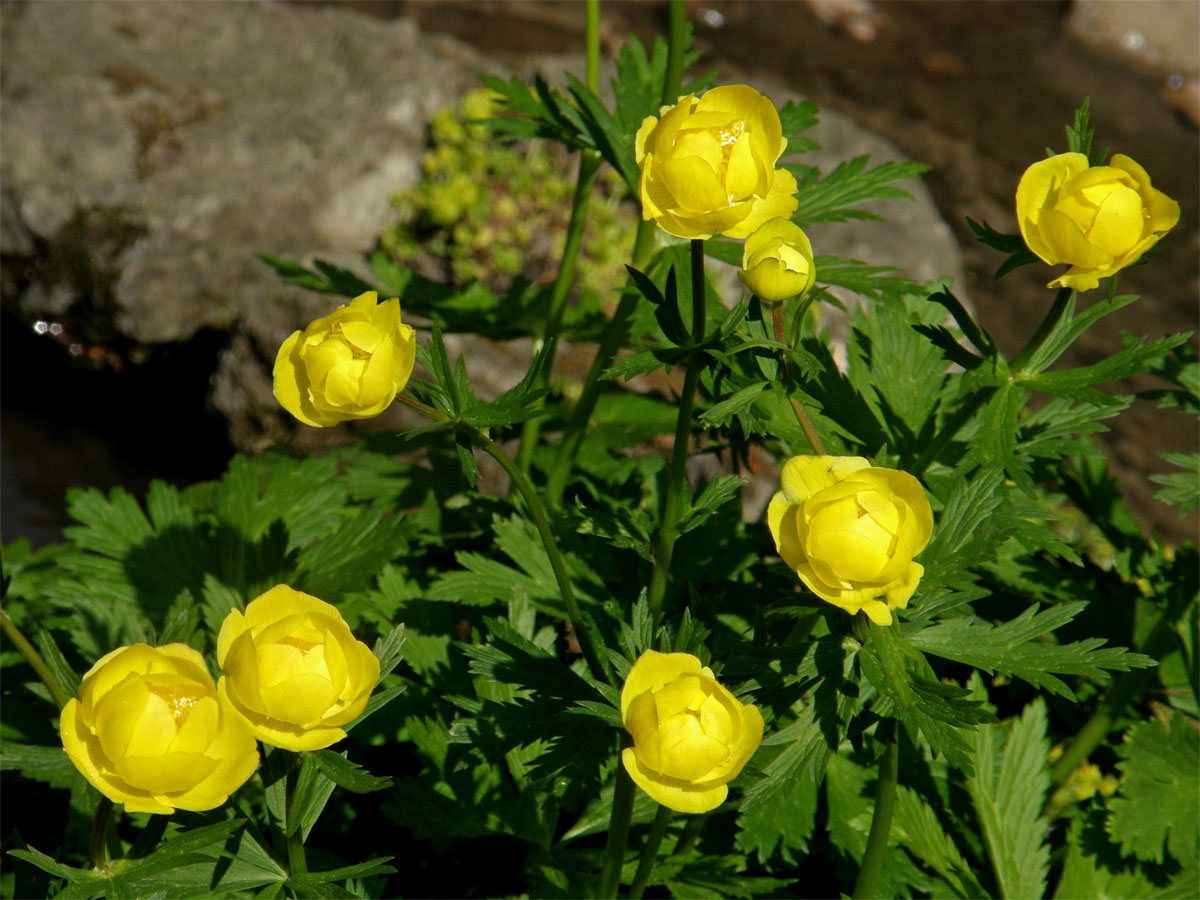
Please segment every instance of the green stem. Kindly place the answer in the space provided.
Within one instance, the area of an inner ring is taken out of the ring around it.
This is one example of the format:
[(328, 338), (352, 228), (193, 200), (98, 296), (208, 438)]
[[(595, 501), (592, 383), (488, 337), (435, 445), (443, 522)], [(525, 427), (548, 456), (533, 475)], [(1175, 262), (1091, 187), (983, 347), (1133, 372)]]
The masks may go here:
[(114, 812), (114, 802), (106, 796), (101, 796), (93, 819), (89, 850), (89, 858), (93, 871), (105, 871), (107, 864), (107, 836)]
[[(556, 508), (560, 503), (580, 444), (584, 437), (600, 393), (603, 372), (610, 366), (617, 351), (624, 343), (628, 333), (629, 321), (641, 298), (631, 279), (622, 294), (617, 307), (604, 332), (584, 382), (581, 394), (570, 416), (562, 438), (559, 442), (557, 455), (544, 491), (548, 505)], [(656, 224), (652, 221), (639, 221), (632, 257), (632, 266), (643, 269), (653, 249)]]
[[(559, 506), (579, 448), (584, 436), (600, 393), (601, 376), (609, 367), (616, 352), (624, 343), (627, 336), (629, 321), (641, 298), (631, 279), (624, 290), (617, 307), (601, 339), (581, 392), (558, 446), (558, 454), (546, 485), (545, 494), (548, 505), (555, 507)], [(676, 103), (682, 89), (683, 66), (687, 45), (687, 20), (684, 0), (669, 0), (668, 58), (661, 99), (663, 105)], [(641, 271), (653, 252), (656, 224), (653, 220), (642, 219), (638, 224), (632, 256), (632, 265)]]
[(1068, 288), (1061, 288), (1057, 294), (1051, 307), (1035, 332), (1009, 365), (1010, 372), (1021, 372), (1024, 366), (1040, 349), (1050, 334), (1057, 326), (1065, 312), (1074, 292)]
[[(691, 435), (693, 405), (700, 373), (703, 368), (703, 359), (697, 352), (687, 359), (683, 388), (678, 403), (676, 430), (658, 538), (648, 593), (648, 601), (653, 633), (657, 628), (668, 581), (675, 542), (678, 537), (678, 529)], [(692, 337), (695, 344), (703, 342), (705, 326), (704, 240), (692, 240), (691, 245), (691, 267), (693, 312)]]
[(293, 828), (293, 803), (301, 762), (299, 754), (291, 751), (276, 751), (284, 752), (287, 766), (285, 789), (285, 827), (288, 832), (286, 841), (289, 870), (290, 875), (307, 873), (307, 864), (304, 845), (304, 830), (303, 826)]
[(962, 404), (952, 417), (934, 437), (925, 450), (909, 470), (910, 474), (919, 479), (950, 442), (997, 390), (994, 386), (987, 386), (970, 395)]
[(668, 0), (668, 58), (662, 96), (662, 105), (675, 104), (682, 90), (682, 82), (684, 58), (686, 49), (686, 38), (687, 16), (684, 0)]
[(629, 900), (641, 900), (647, 883), (652, 873), (665, 832), (671, 816), (671, 811), (668, 807), (660, 805), (653, 821), (639, 860), (639, 864), (634, 877), (628, 896)]
[(855, 900), (877, 897), (876, 887), (885, 856), (894, 806), (898, 776), (898, 745), (894, 733), (880, 761), (874, 809), (866, 849), (852, 895)]
[[(787, 394), (802, 430), (814, 453), (819, 456), (826, 456), (827, 452), (812, 423), (803, 404), (794, 394), (796, 384), (790, 361), (781, 348), (778, 355), (780, 365)], [(783, 303), (771, 303), (775, 342), (787, 345), (783, 319)]]
[[(1136, 697), (1155, 671), (1151, 668), (1129, 670), (1116, 678), (1104, 698), (1051, 769), (1050, 776), (1052, 785), (1056, 787), (1064, 783), (1071, 774), (1108, 735), (1128, 704)], [(1174, 626), (1194, 599), (1180, 592), (1170, 601), (1139, 651), (1155, 659), (1162, 659), (1175, 637)]]
[(593, 677), (601, 681), (612, 681), (611, 674), (597, 652), (592, 639), (592, 633), (585, 623), (543, 505), (530, 481), (506, 452), (479, 429), (468, 423), (451, 419), (443, 413), (405, 394), (398, 394), (397, 400), (429, 418), (451, 424), (458, 430), (468, 435), (472, 441), (496, 460), (508, 475), (522, 497), (543, 543), (575, 635)]
[(599, 92), (600, 28), (600, 13), (599, 0), (586, 0), (586, 28), (585, 35), (586, 63), (585, 84), (595, 93)]
[[(542, 337), (534, 346), (535, 357), (547, 344), (549, 358), (542, 367), (533, 387), (542, 388), (548, 384), (550, 371), (553, 365), (554, 351), (559, 338), (566, 302), (574, 276), (595, 180), (602, 161), (600, 155), (594, 151), (583, 151), (580, 157), (579, 171), (561, 259), (551, 293), (549, 312)], [(541, 428), (541, 417), (535, 417), (524, 421), (517, 459), (517, 464), (523, 472), (528, 473), (532, 456)]]
[(682, 832), (672, 852), (676, 856), (685, 854), (690, 851), (697, 841), (710, 814), (689, 815)]
[(0, 609), (0, 627), (21, 654), (32, 667), (49, 692), (54, 703), (60, 710), (65, 707), (69, 699), (61, 690), (49, 667), (35, 647), (26, 638), (11, 618), (6, 610)]
[[(622, 762), (618, 760), (609, 826), (596, 893), (597, 900), (611, 900), (617, 896), (627, 843), (636, 789)], [(623, 732), (619, 744), (619, 751), (632, 744), (631, 738)]]

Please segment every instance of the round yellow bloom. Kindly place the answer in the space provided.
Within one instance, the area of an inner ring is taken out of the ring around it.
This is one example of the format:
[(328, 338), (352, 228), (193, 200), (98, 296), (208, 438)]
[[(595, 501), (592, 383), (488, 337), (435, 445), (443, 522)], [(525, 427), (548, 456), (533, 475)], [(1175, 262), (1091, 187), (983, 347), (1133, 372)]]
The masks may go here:
[(1068, 152), (1038, 162), (1027, 168), (1018, 185), (1016, 201), (1018, 223), (1023, 239), (1031, 251), (1049, 265), (1070, 264), (1070, 270), (1047, 285), (1085, 291), (1097, 287), (1100, 280), (1134, 263), (1179, 221), (1180, 204), (1152, 187), (1150, 178), (1142, 167), (1125, 155), (1114, 155), (1107, 166), (1089, 166), (1086, 155)]
[(632, 779), (657, 802), (677, 812), (703, 813), (718, 807), (728, 795), (727, 783), (738, 775), (761, 742), (765, 722), (755, 706), (741, 704), (693, 654), (664, 653), (649, 650), (641, 655), (629, 672), (621, 693), (621, 711), (625, 728), (633, 736), (634, 746), (622, 750), (622, 762)]
[(891, 609), (905, 608), (925, 569), (913, 559), (927, 545), (932, 529), (932, 512), (924, 490), (916, 478), (902, 471), (870, 466), (867, 460), (856, 457), (809, 456), (792, 458), (783, 466), (780, 491), (774, 495), (768, 509), (768, 523), (780, 556), (819, 597), (854, 614), (862, 609), (876, 625), (891, 625)]
[(811, 244), (803, 230), (788, 219), (779, 217), (768, 220), (748, 237), (744, 246), (742, 269), (737, 273), (740, 280), (763, 301), (779, 302), (802, 296), (813, 286), (816, 273)]
[(682, 238), (705, 239), (719, 233), (735, 238), (745, 238), (764, 221), (777, 216), (790, 217), (797, 207), (795, 178), (788, 170), (774, 167), (787, 146), (776, 107), (767, 97), (744, 84), (716, 87), (698, 99), (691, 94), (644, 120), (635, 138), (635, 157), (641, 171), (639, 194), (645, 220), (654, 219), (665, 232)]
[(244, 615), (234, 608), (224, 620), (218, 638), (218, 663), (226, 673), (217, 684), (221, 697), (246, 719), (255, 736), (266, 744), (294, 751), (323, 749), (347, 736), (341, 727), (359, 717), (380, 677), (379, 661), (366, 645), (356, 640), (335, 606), (285, 585), (277, 585), (248, 604)]
[(398, 298), (378, 304), (376, 292), (367, 292), (288, 337), (279, 349), (274, 368), (274, 394), (282, 406), (303, 423), (319, 428), (349, 420), (376, 416), (388, 406), (410, 378), (415, 362), (415, 330), (402, 322)]
[(70, 700), (60, 714), (62, 744), (73, 764), (98, 791), (130, 812), (172, 814), (176, 809), (205, 810), (219, 806), (253, 774), (259, 760), (256, 742), (242, 719), (222, 703), (201, 653), (179, 642), (155, 648), (141, 642), (114, 650), (98, 660), (83, 678), (78, 698)]

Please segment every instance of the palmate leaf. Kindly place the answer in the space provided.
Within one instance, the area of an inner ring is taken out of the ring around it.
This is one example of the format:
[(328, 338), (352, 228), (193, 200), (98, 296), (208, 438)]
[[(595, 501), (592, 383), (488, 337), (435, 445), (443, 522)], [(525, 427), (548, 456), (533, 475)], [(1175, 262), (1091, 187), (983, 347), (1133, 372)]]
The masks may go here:
[(1109, 802), (1111, 813), (1107, 826), (1108, 833), (1121, 844), (1122, 850), (1143, 860), (1161, 862), (1165, 851), (1185, 866), (1194, 864), (1200, 851), (1200, 809), (1195, 801), (1200, 794), (1200, 739), (1192, 722), (1177, 712), (1171, 719), (1169, 728), (1156, 719), (1140, 723), (1129, 730), (1116, 750), (1123, 760), (1117, 765), (1123, 775), (1118, 795)]
[(1119, 647), (1103, 648), (1104, 639), (1092, 638), (1068, 644), (1054, 644), (1039, 640), (1073, 619), (1088, 605), (1086, 601), (1064, 602), (1040, 611), (1036, 604), (1011, 621), (994, 626), (971, 617), (948, 619), (922, 630), (911, 638), (911, 644), (922, 651), (970, 665), (990, 674), (996, 672), (1017, 677), (1052, 693), (1075, 701), (1075, 694), (1056, 674), (1082, 675), (1103, 682), (1109, 681), (1108, 670), (1123, 671), (1157, 665), (1152, 658)]
[(1009, 535), (1012, 527), (998, 520), (994, 514), (1004, 499), (1001, 489), (1005, 475), (1001, 467), (993, 465), (983, 469), (970, 478), (956, 478), (931, 540), (920, 557), (925, 569), (920, 587), (923, 591), (955, 583), (963, 578), (971, 566), (994, 558), (994, 551)]
[[(966, 783), (980, 823), (1002, 897), (1015, 899), (1044, 896), (1049, 866), (1049, 848), (1046, 842), (1047, 823), (1040, 815), (1050, 783), (1046, 765), (1049, 741), (1046, 737), (1046, 712), (1044, 702), (1039, 698), (1026, 707), (1020, 719), (1004, 724), (977, 728), (974, 737), (976, 772)], [(1002, 747), (997, 742), (1005, 736)]]
[(799, 204), (792, 217), (793, 221), (802, 226), (825, 221), (844, 221), (851, 218), (880, 220), (880, 216), (852, 207), (857, 204), (879, 199), (912, 199), (906, 191), (890, 186), (894, 182), (915, 178), (928, 169), (926, 164), (915, 162), (886, 162), (867, 170), (869, 156), (864, 155), (841, 163), (823, 179), (815, 167), (788, 164), (784, 166), (796, 176), (798, 187), (796, 194)]
[(1195, 866), (1181, 869), (1168, 880), (1161, 871), (1149, 866), (1138, 865), (1135, 858), (1124, 856), (1104, 831), (1105, 809), (1092, 806), (1073, 822), (1067, 835), (1066, 855), (1054, 896), (1055, 900), (1076, 900), (1080, 898), (1145, 898), (1149, 900), (1189, 900), (1200, 895), (1200, 873)]
[(818, 790), (816, 781), (800, 779), (790, 794), (781, 792), (742, 813), (738, 819), (738, 830), (735, 840), (736, 848), (747, 854), (754, 853), (760, 864), (767, 864), (776, 852), (786, 866), (795, 867), (807, 850), (814, 827), (818, 801)]

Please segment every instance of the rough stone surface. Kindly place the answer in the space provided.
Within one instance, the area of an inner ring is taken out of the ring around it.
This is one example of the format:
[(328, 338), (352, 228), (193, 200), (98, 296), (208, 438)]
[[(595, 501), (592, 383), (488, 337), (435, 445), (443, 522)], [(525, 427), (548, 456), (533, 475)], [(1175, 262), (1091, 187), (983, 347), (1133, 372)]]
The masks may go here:
[[(25, 319), (67, 317), (93, 341), (126, 338), (142, 349), (176, 345), (207, 329), (226, 330), (229, 337), (213, 380), (213, 403), (227, 416), (232, 442), (249, 451), (283, 439), (310, 446), (338, 430), (294, 429), (271, 396), (270, 364), (284, 336), (329, 308), (329, 298), (286, 287), (254, 255), (261, 252), (303, 259), (319, 256), (356, 267), (390, 218), (389, 195), (415, 181), (429, 117), (474, 84), (480, 72), (497, 70), (487, 58), (447, 38), (423, 36), (409, 20), (381, 21), (346, 9), (269, 4), (129, 3), (5, 4), (3, 8), (0, 244), (7, 259), (39, 260), (33, 278), (5, 278), (5, 299)], [(961, 256), (922, 185), (912, 184), (916, 203), (886, 203), (887, 224), (857, 222), (811, 229), (819, 252), (897, 265), (918, 280), (961, 275)], [(811, 159), (826, 171), (841, 160), (869, 152), (873, 162), (902, 157), (894, 146), (834, 114), (824, 113), (815, 138), (824, 148)], [(470, 345), (471, 370), (482, 396), (503, 390), (524, 370), (528, 345), (499, 346), (464, 338), (451, 351)], [(550, 57), (539, 66), (550, 74), (584, 68), (579, 57)], [(402, 423), (401, 410), (374, 423), (386, 429)], [(761, 88), (781, 105), (790, 95), (774, 85)]]

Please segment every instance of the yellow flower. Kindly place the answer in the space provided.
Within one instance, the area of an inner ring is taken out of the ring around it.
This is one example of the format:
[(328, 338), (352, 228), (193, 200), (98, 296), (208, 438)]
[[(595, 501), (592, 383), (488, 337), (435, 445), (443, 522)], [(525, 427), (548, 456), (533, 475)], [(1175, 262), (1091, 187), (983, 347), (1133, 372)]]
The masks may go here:
[(811, 244), (803, 231), (788, 219), (779, 217), (768, 220), (748, 237), (744, 246), (742, 269), (737, 273), (740, 280), (763, 301), (779, 302), (804, 295), (813, 285), (816, 273)]
[(201, 653), (179, 642), (155, 648), (141, 643), (116, 649), (98, 660), (83, 678), (78, 698), (70, 700), (60, 714), (60, 728), (62, 743), (73, 764), (98, 791), (130, 812), (172, 814), (176, 809), (205, 810), (219, 806), (253, 774), (258, 762), (257, 744), (242, 719), (219, 700), (217, 690)]
[(639, 657), (630, 671), (621, 692), (621, 710), (625, 729), (633, 736), (634, 746), (622, 750), (622, 762), (632, 779), (657, 802), (677, 812), (704, 813), (723, 803), (728, 793), (727, 782), (736, 777), (761, 743), (764, 721), (754, 705), (744, 705), (714, 679), (712, 671), (689, 653), (660, 653), (649, 649)]
[(356, 640), (335, 606), (285, 585), (277, 585), (248, 604), (244, 615), (234, 608), (224, 620), (218, 638), (218, 663), (227, 674), (218, 681), (219, 695), (247, 720), (255, 736), (266, 744), (294, 751), (316, 750), (329, 746), (347, 736), (341, 727), (359, 717), (380, 677), (379, 662), (367, 646)]
[(773, 168), (786, 147), (777, 110), (768, 98), (744, 84), (713, 88), (698, 99), (693, 94), (681, 98), (675, 105), (661, 107), (658, 118), (651, 116), (644, 119), (635, 139), (635, 158), (641, 170), (639, 193), (645, 220), (654, 219), (665, 232), (682, 238), (703, 239), (719, 233), (743, 239), (762, 223), (776, 216), (790, 217), (797, 207), (795, 178), (788, 170)]
[(274, 368), (274, 393), (281, 405), (303, 423), (317, 427), (330, 426), (346, 420), (372, 417), (383, 411), (406, 384), (415, 364), (415, 329), (402, 323), (398, 298), (377, 305), (377, 293), (367, 292), (287, 338), (279, 349)]
[(809, 456), (792, 458), (783, 466), (780, 491), (774, 495), (768, 509), (768, 523), (780, 556), (815, 594), (853, 614), (862, 609), (876, 625), (891, 625), (891, 609), (905, 608), (924, 571), (913, 559), (926, 546), (932, 531), (932, 512), (924, 491), (917, 479), (905, 472), (870, 466), (867, 460), (856, 457)]
[(1049, 265), (1070, 264), (1070, 270), (1047, 285), (1085, 291), (1097, 287), (1100, 280), (1134, 263), (1179, 221), (1179, 204), (1151, 186), (1151, 179), (1142, 167), (1125, 155), (1114, 155), (1107, 166), (1089, 166), (1087, 157), (1080, 153), (1065, 153), (1037, 162), (1024, 171), (1016, 192), (1017, 219), (1024, 241), (1032, 252)]

